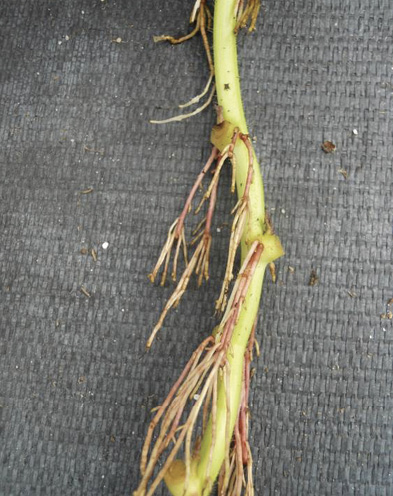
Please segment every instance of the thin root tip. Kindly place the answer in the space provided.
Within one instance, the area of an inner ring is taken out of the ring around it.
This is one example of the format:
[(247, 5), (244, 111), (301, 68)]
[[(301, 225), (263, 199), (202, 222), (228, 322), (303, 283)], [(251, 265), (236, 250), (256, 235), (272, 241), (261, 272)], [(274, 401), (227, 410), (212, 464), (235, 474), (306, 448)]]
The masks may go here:
[(149, 274), (148, 277), (151, 283), (154, 283), (155, 279), (155, 276), (153, 274)]

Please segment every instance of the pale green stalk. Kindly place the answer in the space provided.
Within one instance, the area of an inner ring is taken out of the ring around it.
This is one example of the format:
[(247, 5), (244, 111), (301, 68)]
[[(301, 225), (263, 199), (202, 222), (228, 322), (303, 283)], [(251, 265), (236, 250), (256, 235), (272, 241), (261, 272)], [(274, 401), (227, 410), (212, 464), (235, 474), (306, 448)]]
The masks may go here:
[[(264, 244), (264, 251), (254, 273), (249, 289), (231, 339), (230, 350), (227, 357), (230, 371), (229, 386), (230, 395), (229, 408), (230, 412), (229, 431), (226, 426), (227, 412), (227, 397), (223, 379), (219, 379), (216, 427), (216, 441), (214, 445), (209, 481), (205, 479), (212, 442), (211, 419), (204, 433), (198, 459), (194, 463), (189, 483), (185, 489), (180, 477), (174, 482), (166, 481), (169, 489), (174, 496), (205, 496), (209, 494), (225, 459), (226, 437), (227, 432), (232, 436), (239, 409), (243, 372), (244, 354), (258, 311), (264, 275), (267, 265), (283, 253), (278, 238), (268, 231), (265, 221), (265, 212), (263, 182), (254, 151), (254, 173), (249, 195), (249, 217), (242, 239), (242, 261), (244, 260), (252, 243), (257, 240)], [(236, 0), (216, 0), (214, 11), (214, 64), (218, 104), (222, 107), (224, 119), (230, 122), (244, 134), (248, 134), (247, 126), (242, 103), (237, 58), (236, 36), (234, 30), (236, 24), (235, 13)], [(242, 196), (246, 181), (249, 161), (247, 148), (241, 140), (237, 140), (234, 152), (236, 159), (236, 181), (238, 198)]]

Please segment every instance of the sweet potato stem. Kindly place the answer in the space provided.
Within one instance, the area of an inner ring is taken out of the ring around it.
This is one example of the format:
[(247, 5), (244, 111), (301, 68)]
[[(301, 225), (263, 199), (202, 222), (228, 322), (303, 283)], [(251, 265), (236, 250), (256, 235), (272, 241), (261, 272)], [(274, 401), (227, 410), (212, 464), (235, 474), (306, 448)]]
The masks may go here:
[[(281, 245), (265, 213), (263, 181), (248, 132), (241, 96), (237, 57), (236, 37), (239, 26), (249, 22), (253, 30), (260, 0), (249, 0), (242, 15), (238, 15), (244, 6), (242, 0), (216, 0), (214, 12), (213, 50), (214, 56), (214, 72), (220, 119), (216, 130), (216, 140), (212, 138), (213, 151), (192, 190), (181, 215), (170, 228), (167, 241), (151, 276), (152, 281), (164, 263), (163, 281), (167, 273), (170, 253), (176, 240), (176, 247), (173, 274), (175, 279), (178, 254), (183, 244), (185, 252), (184, 221), (199, 185), (213, 161), (218, 160), (214, 175), (197, 211), (208, 198), (209, 205), (201, 235), (196, 235), (197, 247), (190, 259), (175, 291), (169, 300), (148, 342), (149, 348), (170, 307), (178, 303), (194, 269), (200, 280), (208, 278), (208, 263), (211, 237), (210, 230), (220, 172), (227, 158), (232, 159), (234, 179), (239, 200), (233, 211), (234, 218), (224, 283), (216, 308), (224, 313), (220, 324), (211, 337), (200, 345), (151, 423), (143, 450), (141, 466), (142, 480), (134, 496), (151, 496), (163, 477), (172, 496), (208, 496), (219, 474), (220, 496), (241, 496), (245, 464), (247, 465), (248, 479), (246, 494), (252, 496), (251, 454), (247, 439), (247, 401), (249, 386), (249, 367), (254, 339), (254, 325), (256, 321), (266, 267), (283, 254)], [(233, 264), (239, 243), (241, 247), (241, 268), (227, 302), (227, 295), (233, 275)], [(148, 486), (160, 457), (168, 447), (170, 452), (152, 483)], [(198, 439), (195, 433), (199, 414), (203, 425), (202, 438)], [(185, 422), (181, 423), (189, 399), (196, 397)], [(194, 10), (196, 16), (199, 8), (206, 9), (206, 0), (197, 0)], [(175, 458), (183, 446), (185, 462)], [(160, 426), (158, 438), (153, 443), (153, 431)], [(199, 19), (204, 20), (204, 12), (199, 11)], [(194, 437), (196, 442), (192, 452)]]
[[(228, 461), (228, 434), (232, 437), (240, 406), (244, 365), (244, 357), (249, 339), (258, 311), (265, 269), (270, 262), (282, 255), (282, 249), (278, 239), (269, 230), (265, 220), (264, 192), (262, 178), (254, 151), (249, 142), (239, 139), (236, 143), (233, 152), (236, 157), (236, 184), (238, 197), (242, 199), (245, 189), (249, 187), (248, 202), (248, 217), (241, 241), (242, 252), (241, 257), (243, 262), (255, 240), (262, 244), (264, 249), (254, 269), (253, 275), (231, 338), (227, 359), (228, 375), (225, 379), (219, 376), (217, 394), (217, 407), (214, 413), (214, 428), (210, 419), (204, 432), (201, 444), (196, 467), (188, 478), (189, 482), (188, 487), (184, 488), (176, 481), (177, 490), (167, 479), (168, 487), (174, 495), (196, 496), (209, 494), (225, 459)], [(234, 125), (243, 135), (247, 135), (248, 131), (242, 103), (237, 58), (237, 52), (235, 28), (237, 23), (235, 12), (237, 0), (216, 0), (214, 11), (214, 32), (213, 45), (216, 87), (218, 103), (222, 110), (224, 120)], [(253, 173), (251, 185), (247, 180), (249, 173), (250, 153), (252, 153)], [(215, 441), (212, 449), (212, 436)]]
[[(236, 24), (235, 10), (238, 0), (218, 0), (215, 2), (214, 17), (213, 46), (214, 54), (216, 89), (218, 103), (222, 108), (224, 120), (231, 122), (235, 127), (239, 128), (240, 132), (247, 135), (248, 131), (241, 95), (239, 71), (238, 69), (236, 35), (234, 31)], [(250, 212), (247, 227), (243, 237), (243, 245), (246, 241), (250, 244), (265, 232), (265, 212), (264, 191), (262, 178), (254, 151), (253, 150), (254, 168), (254, 174), (250, 192)], [(246, 183), (248, 171), (248, 150), (244, 143), (238, 140), (233, 151), (236, 156), (236, 181), (238, 198), (242, 196)], [(248, 250), (244, 245), (242, 259)]]

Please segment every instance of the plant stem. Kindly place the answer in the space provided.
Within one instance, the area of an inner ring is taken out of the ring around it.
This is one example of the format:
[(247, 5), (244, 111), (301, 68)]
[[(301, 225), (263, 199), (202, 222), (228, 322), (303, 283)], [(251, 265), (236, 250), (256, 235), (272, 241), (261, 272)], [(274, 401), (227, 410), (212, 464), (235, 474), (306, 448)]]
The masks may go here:
[[(278, 239), (271, 231), (265, 220), (264, 192), (262, 178), (254, 151), (254, 172), (249, 194), (249, 214), (242, 238), (242, 262), (246, 257), (252, 244), (256, 240), (263, 244), (264, 249), (254, 273), (236, 325), (233, 332), (227, 356), (229, 375), (218, 379), (217, 406), (215, 425), (215, 441), (212, 451), (212, 420), (210, 419), (202, 439), (198, 458), (185, 488), (181, 481), (184, 474), (175, 478), (167, 477), (165, 482), (174, 496), (205, 496), (209, 494), (225, 459), (239, 411), (243, 374), (244, 356), (249, 338), (257, 315), (265, 270), (268, 264), (283, 254), (282, 248)], [(241, 133), (248, 134), (241, 96), (237, 58), (236, 35), (234, 31), (236, 23), (235, 12), (237, 0), (216, 0), (214, 14), (214, 39), (213, 43), (216, 86), (218, 102), (223, 111), (223, 118), (238, 128)], [(242, 197), (245, 188), (249, 163), (248, 149), (243, 141), (238, 139), (233, 152), (236, 157), (236, 182), (238, 198)], [(208, 479), (206, 476), (210, 459), (211, 463)]]
[[(247, 124), (245, 117), (241, 95), (239, 71), (238, 67), (236, 35), (234, 31), (236, 24), (235, 12), (236, 0), (217, 0), (215, 4), (214, 17), (214, 35), (213, 44), (215, 68), (216, 88), (218, 103), (223, 108), (223, 118), (239, 128), (241, 133), (248, 134)], [(244, 243), (247, 239), (249, 245), (265, 231), (265, 215), (264, 192), (262, 178), (254, 151), (254, 175), (250, 193), (250, 214), (244, 238)], [(241, 197), (245, 186), (248, 169), (248, 152), (244, 144), (239, 139), (234, 150), (237, 161), (236, 181), (238, 197)], [(243, 260), (247, 251), (244, 247), (241, 255)]]

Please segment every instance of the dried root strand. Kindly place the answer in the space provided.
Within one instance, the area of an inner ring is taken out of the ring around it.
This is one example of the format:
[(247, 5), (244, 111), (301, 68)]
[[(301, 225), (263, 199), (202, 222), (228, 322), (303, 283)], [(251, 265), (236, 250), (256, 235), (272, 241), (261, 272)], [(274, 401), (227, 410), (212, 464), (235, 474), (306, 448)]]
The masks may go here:
[(208, 98), (202, 105), (193, 111), (188, 113), (179, 115), (163, 120), (151, 120), (151, 124), (163, 124), (183, 120), (191, 117), (201, 112), (211, 104), (215, 93), (215, 85), (213, 84), (214, 74), (214, 66), (213, 59), (209, 42), (206, 31), (211, 29), (212, 21), (212, 16), (206, 4), (206, 0), (197, 0), (193, 8), (190, 19), (191, 24), (195, 23), (194, 29), (188, 34), (179, 38), (167, 35), (157, 36), (153, 37), (155, 42), (167, 41), (173, 44), (179, 44), (191, 39), (200, 32), (208, 63), (209, 69), (209, 78), (202, 92), (194, 97), (186, 103), (179, 105), (179, 108), (185, 108), (198, 103), (208, 92), (212, 85), (212, 89)]
[[(197, 108), (193, 111), (188, 113), (175, 116), (174, 117), (162, 120), (150, 120), (151, 125), (152, 124), (165, 124), (173, 122), (179, 122), (194, 116), (200, 113), (210, 105), (213, 99), (215, 92), (215, 86), (214, 84), (208, 98), (201, 106)], [(183, 106), (188, 106), (187, 104), (183, 104)]]
[[(185, 453), (186, 487), (191, 471), (191, 466), (199, 446), (199, 437), (196, 431), (197, 420), (202, 416), (202, 435), (210, 417), (212, 424), (212, 436), (205, 481), (208, 485), (213, 484), (210, 475), (217, 435), (217, 387), (219, 379), (223, 379), (226, 392), (226, 405), (227, 455), (225, 459), (226, 473), (226, 482), (230, 484), (233, 453), (231, 449), (229, 427), (231, 414), (230, 409), (230, 369), (227, 359), (232, 335), (251, 281), (263, 250), (263, 245), (256, 241), (252, 246), (243, 264), (229, 300), (231, 307), (227, 309), (216, 334), (204, 340), (194, 352), (162, 405), (157, 408), (153, 419), (150, 424), (142, 452), (141, 469), (142, 479), (133, 496), (152, 496), (159, 484), (182, 447)], [(154, 476), (155, 468), (162, 459), (163, 463), (159, 471)], [(153, 443), (153, 435), (157, 432), (156, 439)], [(241, 472), (236, 462), (237, 473)], [(241, 435), (239, 427), (237, 436)], [(243, 393), (242, 400), (247, 397)]]
[(239, 30), (248, 26), (248, 32), (251, 32), (255, 30), (256, 23), (257, 19), (260, 9), (261, 5), (260, 0), (238, 0), (235, 10), (235, 14), (237, 19), (237, 23), (235, 29), (236, 34)]
[(198, 276), (198, 283), (202, 282), (203, 277), (208, 278), (209, 254), (210, 254), (211, 238), (210, 233), (209, 235), (203, 236), (184, 271), (174, 291), (165, 306), (156, 325), (153, 330), (147, 342), (146, 347), (150, 348), (156, 335), (162, 326), (167, 314), (172, 307), (176, 307), (179, 303), (181, 298), (186, 290), (192, 274), (195, 271)]
[(179, 38), (176, 38), (172, 36), (168, 35), (164, 35), (154, 36), (153, 39), (156, 43), (163, 41), (167, 41), (174, 45), (183, 43), (184, 42), (193, 38), (200, 30), (200, 16), (198, 16), (196, 20), (196, 24), (194, 28), (190, 33)]
[(177, 218), (169, 229), (167, 239), (161, 252), (157, 262), (153, 270), (148, 277), (153, 284), (162, 265), (164, 266), (160, 284), (163, 286), (166, 280), (172, 249), (177, 239), (173, 265), (172, 278), (176, 278), (176, 271), (178, 258), (181, 245), (183, 246), (183, 253), (186, 264), (187, 262), (187, 248), (184, 231), (184, 226), (179, 224), (180, 218)]
[[(208, 92), (211, 85), (213, 81), (214, 74), (212, 73), (211, 73), (205, 87), (200, 94), (197, 95), (187, 102), (183, 104), (178, 104), (179, 108), (183, 109), (198, 103)], [(211, 103), (211, 98), (209, 98), (208, 102)], [(212, 96), (214, 96), (214, 92), (213, 90)], [(187, 115), (189, 114), (184, 114)]]

